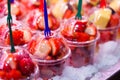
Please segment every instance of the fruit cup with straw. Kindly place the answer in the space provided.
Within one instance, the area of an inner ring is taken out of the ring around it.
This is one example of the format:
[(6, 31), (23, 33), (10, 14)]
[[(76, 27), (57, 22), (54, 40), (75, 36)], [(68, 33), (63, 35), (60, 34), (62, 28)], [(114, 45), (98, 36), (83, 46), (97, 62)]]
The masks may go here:
[(72, 53), (70, 57), (69, 64), (70, 65), (74, 67), (78, 67), (76, 68), (90, 64), (93, 64), (94, 54), (96, 43), (99, 37), (99, 34), (94, 24), (90, 23), (92, 24), (89, 24), (87, 18), (85, 16), (81, 16), (81, 10), (82, 0), (79, 0), (78, 8), (78, 12), (75, 17), (73, 17), (63, 22), (63, 24), (61, 24), (60, 38), (61, 36), (67, 43), (70, 48)]
[(2, 55), (0, 59), (0, 79), (9, 80), (18, 80), (22, 79), (24, 80), (28, 79), (32, 79), (34, 75), (34, 79), (37, 78), (38, 73), (36, 73), (40, 70), (37, 67), (36, 63), (34, 63), (29, 55), (28, 51), (18, 46), (15, 47), (14, 45), (14, 41), (13, 39), (11, 26), (12, 20), (11, 11), (10, 0), (8, 0), (8, 14), (7, 21), (9, 29), (10, 37), (10, 46), (4, 47), (3, 47), (2, 51), (0, 51)]
[(108, 6), (106, 4), (106, 0), (101, 0), (100, 3), (100, 8), (98, 8), (95, 12), (94, 10), (93, 14), (91, 14), (89, 19), (91, 23), (92, 21), (100, 32), (100, 38), (98, 42), (99, 43), (104, 43), (108, 41), (112, 41), (111, 40), (115, 41), (117, 37), (117, 34), (119, 26), (119, 17), (117, 13), (112, 9)]
[(52, 78), (54, 76), (61, 75), (63, 70), (65, 66), (66, 60), (69, 58), (70, 54), (70, 50), (68, 46), (66, 44), (62, 38), (60, 38), (53, 34), (52, 36), (50, 33), (50, 31), (48, 23), (48, 18), (46, 4), (46, 0), (44, 0), (44, 21), (45, 27), (44, 34), (45, 32), (44, 36), (38, 35), (34, 36), (34, 37), (28, 45), (28, 51), (30, 52), (33, 59), (38, 65), (38, 66), (40, 70), (40, 77), (44, 79), (45, 80)]

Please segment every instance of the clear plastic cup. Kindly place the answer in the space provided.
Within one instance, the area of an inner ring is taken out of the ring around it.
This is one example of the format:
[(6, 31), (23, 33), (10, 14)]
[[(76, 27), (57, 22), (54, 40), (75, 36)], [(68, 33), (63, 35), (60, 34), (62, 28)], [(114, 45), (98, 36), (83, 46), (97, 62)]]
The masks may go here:
[[(72, 28), (74, 25), (77, 20), (75, 20), (74, 16), (73, 18), (69, 18), (71, 19), (65, 21), (61, 26), (62, 29), (61, 30), (60, 35), (67, 43), (71, 50), (71, 57), (70, 55), (69, 65), (75, 67), (79, 68), (79, 67), (88, 65), (89, 64), (93, 64), (94, 60), (94, 55), (96, 47), (96, 42), (98, 41), (99, 37), (100, 36), (98, 30), (97, 33), (94, 39), (85, 41), (77, 41), (77, 38), (74, 38), (73, 35), (72, 31), (74, 31), (73, 29), (75, 28)], [(67, 33), (64, 33), (64, 36), (62, 32), (63, 31), (66, 29), (69, 29), (65, 31), (67, 31)], [(84, 17), (81, 18), (84, 20), (86, 20), (86, 18)], [(77, 35), (77, 36), (81, 37), (78, 35)], [(70, 26), (71, 28), (69, 28)], [(68, 36), (67, 34), (68, 32)]]
[(116, 27), (111, 27), (104, 29), (98, 29), (100, 33), (100, 39), (98, 41), (98, 45), (100, 43), (104, 43), (110, 41), (116, 41), (118, 33), (119, 26), (114, 26)]
[[(13, 79), (16, 80), (20, 80), (33, 79), (37, 79), (39, 75), (39, 69), (36, 63), (34, 62), (33, 61), (29, 55), (29, 52), (28, 51), (24, 49), (19, 47), (15, 47), (16, 51), (16, 52), (11, 53), (9, 45), (8, 47), (2, 47), (1, 55), (0, 60), (0, 70), (1, 74), (3, 71), (5, 74), (4, 76), (0, 75), (0, 79), (9, 80)], [(15, 75), (17, 76), (14, 76)]]
[[(34, 43), (32, 44), (28, 44), (28, 50), (30, 51), (32, 58), (38, 65), (40, 71), (39, 73), (41, 78), (45, 79), (49, 79), (55, 76), (60, 75), (61, 75), (64, 68), (69, 57), (71, 53), (70, 49), (64, 42), (62, 38), (60, 38), (53, 34), (53, 35), (48, 38), (43, 37), (43, 35), (39, 35), (39, 38), (38, 36), (31, 41), (31, 43)], [(56, 43), (57, 41), (57, 45)]]

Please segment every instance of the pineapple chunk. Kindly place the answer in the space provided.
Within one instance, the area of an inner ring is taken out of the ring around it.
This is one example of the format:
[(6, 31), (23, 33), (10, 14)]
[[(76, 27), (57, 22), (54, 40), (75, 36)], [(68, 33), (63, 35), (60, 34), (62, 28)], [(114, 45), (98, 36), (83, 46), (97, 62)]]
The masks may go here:
[(108, 5), (115, 11), (119, 11), (120, 9), (120, 1), (118, 0), (114, 0)]
[(62, 19), (63, 15), (64, 15), (66, 10), (67, 10), (68, 7), (66, 3), (62, 0), (59, 0), (61, 1), (57, 1), (59, 2), (53, 7), (52, 12), (55, 17), (59, 19)]
[(90, 3), (95, 6), (96, 5), (99, 3), (99, 0), (89, 0), (89, 4)]
[(107, 25), (110, 19), (112, 12), (110, 9), (104, 8), (105, 9), (101, 9), (97, 11), (95, 11), (94, 15), (95, 13), (94, 20), (95, 21), (93, 21), (95, 25), (96, 25), (98, 29), (102, 29), (106, 28)]

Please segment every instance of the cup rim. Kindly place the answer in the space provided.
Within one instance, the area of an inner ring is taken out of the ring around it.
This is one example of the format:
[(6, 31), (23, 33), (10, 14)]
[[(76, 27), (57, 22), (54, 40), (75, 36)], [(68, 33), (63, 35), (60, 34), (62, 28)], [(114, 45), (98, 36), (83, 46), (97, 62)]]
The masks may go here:
[(62, 61), (68, 58), (69, 56), (70, 58), (71, 52), (71, 51), (69, 47), (67, 47), (68, 51), (67, 54), (63, 57), (59, 59), (53, 60), (45, 60), (38, 58), (36, 58), (33, 54), (32, 56), (33, 58), (32, 59), (37, 62), (40, 63), (38, 62), (47, 64), (56, 63)]
[(116, 25), (118, 26), (108, 27), (103, 29), (97, 28), (99, 31), (105, 31), (112, 30), (120, 28), (120, 25)]
[[(65, 41), (69, 44), (67, 45), (79, 45), (77, 46), (82, 45), (86, 45), (87, 44), (96, 42), (100, 37), (100, 33), (97, 29), (97, 35), (95, 39), (83, 42), (72, 41), (67, 39), (63, 36), (62, 35), (60, 32), (60, 36), (65, 39)], [(72, 43), (73, 44), (71, 44), (71, 43)]]

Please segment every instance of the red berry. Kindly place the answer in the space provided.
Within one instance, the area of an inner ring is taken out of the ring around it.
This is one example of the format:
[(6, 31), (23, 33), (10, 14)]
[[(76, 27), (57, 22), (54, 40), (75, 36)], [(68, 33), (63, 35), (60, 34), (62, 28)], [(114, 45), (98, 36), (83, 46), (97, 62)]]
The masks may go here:
[(32, 73), (34, 72), (35, 65), (34, 64), (30, 58), (23, 58), (20, 62), (20, 70), (23, 75), (28, 76)]
[(78, 33), (79, 37), (77, 38), (78, 42), (90, 41), (89, 40), (90, 36), (86, 33)]
[[(21, 45), (25, 43), (23, 39), (23, 32), (17, 29), (12, 32), (13, 37), (14, 45)], [(9, 44), (10, 44), (10, 40), (9, 33), (6, 38), (6, 43)]]
[(82, 21), (84, 22), (80, 21), (77, 21), (74, 26), (74, 29), (73, 27), (74, 32), (84, 32), (84, 31), (86, 27), (86, 23), (88, 22), (84, 21), (86, 22)]

